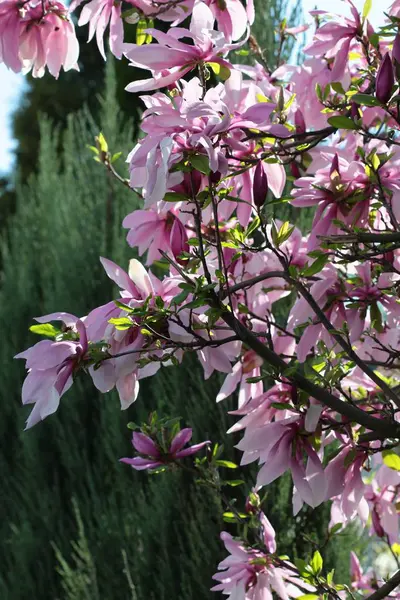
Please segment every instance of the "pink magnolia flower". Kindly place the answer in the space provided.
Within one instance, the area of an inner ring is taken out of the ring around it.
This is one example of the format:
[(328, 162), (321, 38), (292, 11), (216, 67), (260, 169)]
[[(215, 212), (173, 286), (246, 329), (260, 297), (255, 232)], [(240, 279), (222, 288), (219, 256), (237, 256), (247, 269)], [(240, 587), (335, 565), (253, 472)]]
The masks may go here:
[(356, 267), (356, 271), (357, 275), (352, 285), (352, 281), (349, 277), (347, 284), (348, 294), (352, 301), (349, 308), (346, 309), (347, 318), (350, 331), (350, 340), (353, 342), (359, 340), (364, 330), (369, 326), (373, 320), (367, 313), (375, 308), (381, 315), (382, 324), (376, 327), (380, 332), (384, 322), (386, 321), (390, 327), (396, 327), (399, 322), (400, 312), (396, 293), (392, 296), (385, 291), (390, 289), (393, 285), (390, 274), (384, 272), (375, 277), (370, 261)]
[(6, 66), (15, 72), (19, 72), (22, 66), (19, 54), (19, 41), (23, 11), (20, 13), (20, 2), (17, 0), (3, 0), (0, 4), (0, 63), (4, 62)]
[(171, 3), (171, 0), (159, 0), (155, 4), (153, 0), (130, 0), (130, 4), (137, 8), (146, 16), (157, 17), (157, 19), (169, 22), (173, 22), (172, 25), (175, 26), (188, 17), (192, 11), (195, 0), (183, 0), (177, 3)]
[(55, 0), (49, 0), (45, 5), (45, 13), (43, 17), (42, 5), (38, 5), (30, 10), (23, 22), (20, 35), (20, 56), (25, 72), (32, 70), (32, 76), (37, 77), (42, 77), (45, 71), (46, 64), (49, 72), (57, 79), (62, 66), (66, 72), (71, 69), (79, 70), (77, 63), (79, 52), (79, 46), (76, 36), (74, 27), (68, 16), (66, 7), (62, 3)]
[(293, 576), (288, 569), (275, 566), (270, 555), (261, 551), (246, 547), (240, 540), (235, 540), (228, 532), (221, 532), (221, 539), (230, 555), (218, 564), (218, 571), (212, 578), (219, 582), (211, 591), (219, 591), (228, 596), (230, 600), (272, 600), (274, 593), (283, 600), (288, 600), (302, 595), (301, 588), (311, 588)]
[(218, 24), (218, 28), (224, 35), (227, 40), (237, 40), (245, 35), (249, 24), (246, 9), (240, 0), (205, 0), (206, 3), (210, 8)]
[(188, 237), (184, 226), (177, 214), (172, 210), (137, 210), (126, 216), (123, 222), (123, 227), (130, 228), (126, 239), (131, 247), (138, 247), (139, 254), (143, 255), (147, 249), (148, 251), (146, 264), (151, 264), (155, 261), (161, 259), (160, 249), (167, 253), (171, 251), (175, 258), (184, 251), (190, 250), (187, 241)]
[[(294, 331), (297, 327), (309, 323), (302, 332), (300, 341), (297, 347), (297, 356), (300, 362), (304, 362), (309, 352), (319, 341), (323, 341), (328, 347), (333, 347), (335, 342), (303, 296), (301, 296), (294, 305), (290, 313), (288, 321), (288, 327), (289, 331)], [(310, 288), (310, 294), (336, 329), (340, 329), (346, 320), (346, 313), (343, 301), (345, 298), (345, 293), (336, 273), (333, 270), (327, 269), (321, 272), (321, 279), (312, 284)]]
[(400, 0), (395, 0), (391, 5), (389, 8), (388, 13), (390, 15), (396, 17), (398, 17), (400, 13)]
[(70, 336), (60, 341), (42, 340), (27, 350), (15, 356), (26, 360), (26, 366), (28, 370), (28, 374), (24, 382), (22, 390), (22, 404), (35, 404), (27, 420), (26, 428), (28, 429), (56, 411), (59, 405), (61, 397), (71, 386), (73, 382), (73, 374), (85, 359), (88, 348), (86, 329), (83, 321), (68, 313), (53, 313), (34, 319), (40, 323), (48, 323), (52, 321), (62, 321)]
[[(273, 422), (256, 422), (247, 424), (244, 436), (237, 446), (240, 450), (244, 451), (241, 464), (246, 464), (258, 460), (263, 465), (258, 474), (257, 483), (258, 488), (269, 484), (290, 469), (298, 497), (294, 506), (296, 514), (300, 508), (302, 500), (314, 508), (325, 501), (327, 483), (320, 459), (306, 436), (300, 434), (304, 429), (304, 418), (298, 414)], [(306, 456), (306, 464), (303, 463)]]
[(332, 81), (339, 81), (341, 78), (347, 66), (349, 52), (351, 43), (357, 35), (362, 34), (362, 26), (360, 16), (358, 11), (351, 0), (346, 1), (350, 5), (352, 18), (343, 18), (336, 16), (335, 22), (329, 22), (318, 28), (314, 36), (313, 42), (304, 49), (305, 53), (312, 56), (321, 57), (325, 55), (328, 59), (333, 58), (332, 77)]
[[(123, 355), (103, 361), (98, 368), (90, 367), (89, 372), (96, 386), (104, 393), (116, 387), (119, 394), (122, 410), (127, 409), (137, 398), (139, 390), (139, 379), (155, 374), (160, 366), (160, 362), (154, 361), (143, 368), (139, 368), (138, 359), (146, 356), (146, 344), (148, 340), (140, 331), (140, 317), (131, 316), (132, 326), (122, 330), (117, 329), (114, 324), (110, 323), (110, 319), (127, 318), (127, 312), (119, 307), (113, 301), (91, 311), (85, 320), (89, 341), (97, 343), (104, 342), (110, 355)], [(173, 278), (165, 278), (163, 282), (147, 272), (141, 263), (134, 259), (130, 260), (128, 273), (110, 260), (102, 258), (101, 261), (108, 275), (120, 288), (120, 297), (119, 302), (131, 308), (139, 308), (147, 301), (150, 309), (154, 304), (156, 296), (160, 296), (167, 304), (181, 290), (177, 287), (179, 282)], [(159, 353), (154, 352), (154, 357), (162, 357), (163, 352), (161, 348)]]
[(362, 476), (362, 468), (368, 456), (365, 450), (361, 450), (353, 454), (351, 445), (345, 445), (336, 457), (329, 462), (325, 471), (328, 483), (325, 500), (334, 498), (331, 511), (331, 525), (338, 523), (345, 523), (351, 520), (358, 514), (364, 522), (367, 520), (369, 511), (368, 505), (365, 498), (366, 486), (363, 481)]
[(217, 402), (221, 401), (233, 394), (239, 384), (240, 388), (238, 402), (240, 408), (250, 400), (250, 399), (261, 395), (263, 390), (263, 386), (261, 381), (254, 383), (247, 383), (246, 379), (260, 376), (260, 368), (264, 361), (254, 352), (250, 350), (245, 353), (242, 359), (235, 364), (226, 378), (216, 398)]
[(317, 171), (314, 176), (308, 176), (300, 178), (295, 181), (296, 188), (292, 190), (291, 194), (293, 198), (291, 202), (296, 207), (318, 206), (314, 216), (313, 226), (308, 242), (308, 251), (316, 250), (320, 243), (318, 236), (326, 236), (338, 234), (341, 228), (332, 221), (339, 220), (350, 226), (357, 226), (362, 227), (367, 225), (370, 201), (368, 192), (370, 184), (363, 165), (357, 162), (350, 162), (336, 155), (333, 160), (329, 156), (329, 165)]
[[(89, 34), (88, 41), (91, 41), (95, 34), (98, 47), (100, 52), (104, 59), (106, 59), (104, 47), (104, 38), (105, 29), (109, 23), (110, 29), (109, 39), (111, 52), (119, 59), (122, 57), (123, 49), (123, 41), (124, 31), (121, 13), (121, 2), (113, 0), (92, 0), (84, 6), (81, 12), (78, 23), (79, 26), (89, 24)], [(70, 6), (70, 11), (74, 11), (81, 4), (83, 0), (73, 0)]]
[[(127, 86), (126, 90), (132, 92), (155, 90), (175, 83), (200, 63), (215, 63), (230, 70), (231, 64), (220, 56), (237, 46), (233, 44), (228, 44), (222, 34), (213, 30), (214, 18), (210, 8), (202, 2), (198, 2), (193, 9), (190, 30), (182, 28), (171, 28), (167, 34), (154, 29), (148, 30), (159, 43), (141, 46), (134, 44), (125, 44), (125, 54), (133, 66), (151, 70), (154, 74), (151, 79), (136, 81)], [(193, 40), (194, 45), (190, 45), (178, 40), (187, 36)]]
[(373, 581), (376, 581), (376, 576), (370, 568), (365, 574), (361, 566), (358, 558), (356, 554), (352, 551), (350, 553), (350, 562), (351, 584), (353, 589), (362, 591), (365, 593), (371, 594), (374, 590), (372, 586)]
[[(139, 329), (132, 319), (132, 327), (122, 331), (117, 329), (109, 321), (113, 318), (126, 317), (127, 313), (117, 306), (114, 301), (90, 311), (85, 322), (90, 342), (104, 342), (109, 345), (109, 353), (113, 355), (125, 352), (124, 356), (103, 361), (98, 368), (90, 367), (89, 371), (96, 387), (105, 393), (116, 387), (120, 397), (122, 409), (126, 409), (136, 400), (139, 390), (139, 368), (136, 360), (140, 357), (139, 351), (143, 348), (145, 340)], [(129, 275), (112, 261), (102, 258), (101, 261), (108, 275), (121, 289), (121, 302), (132, 308), (141, 306), (146, 299), (155, 292), (149, 276), (143, 266), (136, 260), (130, 261)]]
[(132, 443), (135, 449), (140, 455), (133, 458), (123, 458), (119, 460), (122, 462), (130, 465), (136, 470), (155, 469), (159, 467), (196, 453), (211, 442), (205, 441), (184, 449), (184, 445), (188, 444), (192, 437), (192, 428), (185, 428), (180, 431), (172, 440), (168, 448), (165, 450), (155, 441), (150, 437), (142, 433), (134, 432), (132, 436)]

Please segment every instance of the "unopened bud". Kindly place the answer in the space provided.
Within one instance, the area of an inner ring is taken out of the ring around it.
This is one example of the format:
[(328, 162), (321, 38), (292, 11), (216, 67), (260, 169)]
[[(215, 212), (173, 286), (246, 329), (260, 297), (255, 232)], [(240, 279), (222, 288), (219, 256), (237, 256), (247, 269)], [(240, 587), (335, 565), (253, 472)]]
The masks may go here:
[(392, 92), (394, 84), (394, 74), (392, 62), (390, 58), (389, 53), (386, 53), (381, 63), (376, 76), (376, 97), (381, 103), (386, 104), (392, 96)]
[(393, 264), (395, 256), (393, 251), (388, 251), (383, 254), (383, 257), (385, 261), (391, 264)]
[(375, 508), (374, 508), (372, 512), (372, 524), (376, 534), (379, 537), (384, 537), (385, 535), (379, 516)]
[(265, 202), (268, 190), (268, 181), (267, 177), (262, 161), (259, 161), (256, 167), (254, 175), (253, 186), (253, 195), (254, 203), (256, 207), (261, 208)]
[(339, 161), (338, 154), (336, 153), (332, 161), (332, 163), (330, 171), (330, 179), (335, 179), (338, 177), (340, 177), (339, 165)]
[(185, 228), (181, 221), (177, 218), (175, 218), (171, 229), (170, 236), (170, 245), (172, 253), (176, 259), (184, 252), (189, 252), (189, 247), (187, 242), (188, 238)]
[(222, 176), (219, 170), (215, 172), (211, 171), (210, 175), (209, 176), (210, 182), (214, 185), (218, 184), (220, 181)]
[(191, 185), (193, 193), (196, 197), (198, 193), (199, 193), (202, 181), (202, 176), (200, 172), (196, 170), (194, 170), (189, 174), (191, 182), (190, 187)]
[(252, 514), (256, 514), (259, 512), (261, 504), (260, 502), (260, 498), (258, 494), (254, 492), (250, 492), (250, 493), (246, 500), (245, 507), (246, 512)]
[(294, 115), (294, 120), (297, 134), (301, 134), (305, 132), (306, 130), (306, 126), (304, 118), (302, 111), (299, 108)]
[(353, 120), (361, 118), (360, 117), (359, 106), (357, 103), (353, 102), (352, 101), (350, 105), (351, 117)]
[(301, 177), (301, 173), (298, 164), (294, 161), (290, 163), (290, 170), (293, 177), (297, 178)]

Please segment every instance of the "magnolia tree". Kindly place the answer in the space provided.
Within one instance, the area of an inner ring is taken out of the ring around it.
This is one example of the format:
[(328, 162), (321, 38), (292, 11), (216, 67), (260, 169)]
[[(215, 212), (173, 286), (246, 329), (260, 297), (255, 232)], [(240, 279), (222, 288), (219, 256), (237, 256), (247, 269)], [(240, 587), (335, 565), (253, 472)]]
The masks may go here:
[[(381, 31), (375, 31), (368, 20), (369, 0), (362, 14), (347, 0), (348, 18), (314, 10), (315, 32), (301, 67), (283, 64), (279, 56), (286, 40), (302, 30), (279, 25), (280, 49), (277, 64), (272, 64), (250, 32), (254, 16), (253, 0), (142, 0), (92, 0), (81, 8), (78, 25), (86, 25), (104, 57), (104, 35), (108, 28), (111, 53), (148, 72), (147, 78), (128, 84), (127, 92), (143, 92), (142, 136), (128, 156), (130, 179), (125, 179), (114, 167), (120, 153), (113, 154), (100, 133), (93, 148), (96, 160), (143, 198), (143, 208), (126, 216), (127, 242), (143, 256), (147, 251), (146, 266), (132, 259), (126, 271), (107, 258), (101, 258), (106, 275), (120, 287), (119, 297), (79, 318), (64, 311), (39, 317), (30, 329), (46, 338), (16, 357), (25, 360), (28, 372), (22, 391), (22, 403), (33, 405), (26, 428), (53, 414), (80, 371), (88, 374), (101, 393), (117, 388), (123, 410), (137, 399), (140, 379), (154, 375), (161, 367), (178, 368), (186, 352), (197, 354), (207, 380), (215, 370), (226, 375), (217, 402), (238, 391), (237, 421), (230, 431), (244, 433), (237, 447), (243, 453), (241, 464), (259, 463), (258, 478), (243, 507), (225, 488), (243, 483), (225, 476), (235, 465), (225, 460), (215, 439), (188, 446), (193, 431), (156, 414), (133, 432), (133, 457), (120, 459), (135, 469), (157, 471), (184, 469), (220, 496), (225, 506), (224, 520), (237, 525), (236, 534), (220, 533), (228, 556), (217, 567), (215, 588), (233, 600), (305, 599), (400, 598), (400, 569), (394, 573), (363, 572), (356, 554), (350, 557), (352, 583), (347, 587), (323, 568), (323, 543), (309, 561), (282, 556), (260, 499), (265, 487), (289, 470), (293, 481), (293, 512), (331, 502), (330, 538), (354, 519), (399, 557), (400, 456), (400, 93), (400, 0), (393, 2)], [(75, 0), (68, 10), (59, 0), (1, 0), (0, 5), (0, 60), (12, 69), (42, 76), (46, 68), (57, 78), (61, 69), (77, 69), (79, 50), (71, 14), (82, 2)], [(289, 223), (271, 219), (271, 206), (282, 203), (315, 208), (312, 231), (306, 235)], [(124, 23), (137, 25), (137, 44), (124, 43)], [(276, 303), (284, 297), (289, 308), (286, 320), (277, 317)], [(234, 64), (236, 54), (253, 56), (252, 66)], [(290, 197), (283, 197), (287, 179), (294, 183)]]

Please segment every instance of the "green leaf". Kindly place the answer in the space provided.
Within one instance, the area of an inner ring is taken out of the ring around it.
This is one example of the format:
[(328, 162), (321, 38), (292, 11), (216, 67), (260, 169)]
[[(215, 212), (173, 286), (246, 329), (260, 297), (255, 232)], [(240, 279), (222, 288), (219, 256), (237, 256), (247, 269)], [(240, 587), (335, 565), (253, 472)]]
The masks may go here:
[(108, 145), (104, 136), (102, 132), (100, 132), (98, 136), (94, 139), (96, 139), (96, 142), (101, 152), (107, 153), (108, 151)]
[(208, 175), (210, 172), (209, 160), (207, 156), (205, 155), (192, 155), (190, 158), (190, 162), (193, 167), (193, 168), (202, 173)]
[(342, 529), (343, 525), (342, 523), (337, 523), (331, 528), (330, 533), (330, 535), (334, 535), (340, 531)]
[(319, 575), (321, 573), (323, 565), (323, 560), (321, 555), (319, 551), (317, 549), (314, 554), (310, 563), (310, 565), (315, 575)]
[(119, 318), (113, 318), (109, 319), (109, 323), (114, 325), (117, 330), (125, 330), (130, 329), (133, 325), (132, 321), (128, 318), (126, 317), (123, 317)]
[(220, 460), (220, 459), (215, 461), (215, 464), (219, 466), (231, 469), (235, 469), (238, 468), (238, 465), (230, 461), (224, 460)]
[(138, 21), (137, 25), (136, 34), (136, 44), (138, 45), (142, 45), (146, 43), (147, 43), (147, 38), (148, 34), (146, 32), (147, 27), (148, 27), (147, 19), (143, 18), (142, 18)]
[(365, 1), (362, 12), (362, 16), (365, 20), (367, 18), (371, 10), (372, 6), (372, 0), (365, 0)]
[(114, 153), (111, 159), (111, 163), (113, 163), (117, 161), (122, 155), (123, 153), (121, 150), (120, 152)]
[(234, 523), (238, 521), (238, 519), (247, 519), (248, 515), (244, 513), (239, 513), (241, 512), (236, 513), (228, 511), (228, 512), (223, 513), (223, 519), (224, 521)]
[(382, 315), (377, 302), (373, 302), (370, 307), (371, 326), (377, 331), (380, 333), (382, 333), (384, 329)]
[(294, 230), (295, 226), (291, 226), (289, 222), (285, 221), (281, 226), (278, 232), (277, 233), (275, 245), (278, 247), (281, 245), (290, 238), (291, 235)]
[(45, 336), (53, 339), (62, 332), (49, 323), (45, 323), (47, 324), (43, 324), (33, 325), (28, 329), (32, 332), (36, 334)]
[(231, 75), (231, 71), (225, 66), (218, 63), (213, 62), (209, 62), (205, 64), (210, 67), (214, 73), (215, 75), (219, 76), (222, 81), (226, 81)]
[(329, 118), (328, 119), (328, 123), (334, 127), (339, 129), (352, 130), (357, 130), (358, 128), (357, 126), (352, 119), (344, 116), (334, 116)]
[(255, 218), (250, 224), (247, 229), (245, 233), (245, 237), (250, 237), (253, 232), (260, 226), (261, 221), (259, 216), (256, 216)]
[(345, 95), (345, 91), (341, 83), (339, 82), (335, 82), (330, 84), (332, 89), (337, 93), (344, 95)]
[(287, 410), (285, 409), (293, 410), (293, 406), (289, 403), (282, 402), (282, 403), (277, 402), (273, 402), (270, 406), (279, 410)]
[(167, 192), (164, 197), (163, 200), (166, 202), (179, 202), (181, 201), (188, 200), (188, 196), (184, 194), (175, 192)]
[(124, 311), (131, 313), (133, 312), (133, 309), (129, 306), (117, 300), (114, 300), (114, 304), (119, 308)]
[(226, 481), (225, 480), (224, 485), (229, 485), (227, 486), (235, 487), (244, 484), (244, 481), (242, 480), (240, 480), (236, 479), (238, 480), (234, 480)]
[(306, 594), (297, 597), (297, 600), (319, 600), (320, 597), (318, 595), (314, 594)]
[(370, 107), (377, 106), (381, 106), (381, 103), (376, 97), (366, 94), (359, 93), (361, 94), (356, 94), (351, 96), (351, 101), (352, 101), (360, 105), (368, 106)]
[(304, 269), (301, 273), (302, 276), (306, 277), (310, 277), (320, 272), (329, 260), (329, 256), (325, 254), (324, 255), (320, 255), (312, 264)]
[(400, 471), (400, 456), (399, 456), (392, 450), (385, 450), (382, 454), (383, 461), (385, 465), (392, 469), (396, 471)]

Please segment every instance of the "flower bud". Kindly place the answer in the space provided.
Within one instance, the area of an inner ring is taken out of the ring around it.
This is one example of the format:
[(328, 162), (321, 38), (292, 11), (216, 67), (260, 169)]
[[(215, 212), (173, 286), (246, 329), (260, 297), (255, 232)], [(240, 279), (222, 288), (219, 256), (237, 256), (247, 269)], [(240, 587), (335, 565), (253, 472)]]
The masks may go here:
[(301, 134), (305, 132), (306, 130), (306, 126), (303, 114), (299, 108), (295, 113), (294, 117), (294, 121), (296, 129), (296, 134)]
[(388, 53), (386, 53), (381, 63), (376, 76), (376, 97), (381, 103), (386, 104), (392, 96), (392, 91), (394, 84), (394, 75), (393, 66), (390, 57)]
[(194, 196), (195, 194), (196, 197), (200, 190), (202, 181), (202, 175), (199, 171), (195, 170), (194, 170), (190, 173), (191, 181), (191, 187), (192, 185)]
[(268, 181), (267, 177), (262, 161), (259, 161), (256, 167), (254, 175), (253, 186), (253, 195), (254, 203), (256, 207), (261, 208), (265, 201), (267, 195), (268, 189)]
[(340, 177), (339, 164), (338, 154), (336, 153), (333, 159), (332, 158), (332, 163), (330, 171), (330, 178), (331, 180), (336, 178), (339, 177)]
[(255, 492), (253, 491), (252, 490), (246, 500), (245, 507), (246, 512), (252, 514), (256, 514), (259, 512), (261, 504), (259, 495)]
[(172, 253), (176, 260), (183, 252), (189, 252), (189, 247), (187, 242), (188, 238), (185, 228), (181, 221), (177, 218), (175, 218), (171, 229), (170, 236), (170, 245)]
[(376, 508), (374, 508), (371, 515), (372, 519), (372, 523), (375, 534), (379, 537), (383, 537), (385, 536), (385, 532), (381, 524), (381, 521), (377, 512)]
[(219, 183), (222, 177), (222, 176), (219, 170), (215, 172), (211, 171), (210, 176), (209, 174), (210, 182), (215, 185)]
[(301, 173), (298, 164), (294, 161), (290, 163), (290, 170), (293, 177), (297, 178), (301, 177)]
[(350, 105), (351, 117), (353, 120), (361, 118), (360, 117), (359, 106), (357, 103), (353, 102), (351, 102)]

